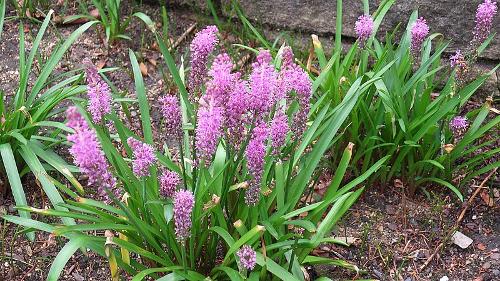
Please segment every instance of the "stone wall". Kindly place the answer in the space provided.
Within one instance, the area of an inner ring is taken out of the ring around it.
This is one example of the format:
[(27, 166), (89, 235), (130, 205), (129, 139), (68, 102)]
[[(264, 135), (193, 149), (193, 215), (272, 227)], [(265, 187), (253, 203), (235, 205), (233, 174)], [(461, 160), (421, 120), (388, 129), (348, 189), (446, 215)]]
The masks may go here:
[[(451, 49), (466, 48), (472, 38), (476, 7), (483, 0), (398, 0), (391, 8), (385, 17), (378, 34), (382, 35), (391, 30), (399, 23), (405, 27), (409, 17), (413, 10), (419, 9), (419, 16), (423, 16), (427, 20), (432, 32), (442, 33), (445, 38), (452, 41)], [(275, 0), (271, 1), (257, 0), (240, 0), (240, 5), (248, 18), (254, 21), (278, 28), (295, 30), (304, 33), (315, 33), (321, 35), (335, 34), (336, 0)], [(355, 38), (354, 24), (358, 16), (363, 13), (362, 0), (344, 0), (343, 5), (343, 35)], [(493, 41), (487, 51), (483, 54), (483, 58), (494, 60), (500, 60), (500, 34)], [(374, 12), (381, 0), (370, 0), (370, 13)], [(494, 24), (494, 31), (500, 33), (500, 16), (496, 16)]]
[[(326, 48), (330, 44), (335, 33), (336, 7), (336, 0), (239, 0), (240, 6), (249, 20), (265, 28), (266, 34), (272, 37), (277, 35), (277, 30), (291, 31), (300, 35), (294, 38), (306, 43), (310, 43), (310, 34), (318, 34)], [(452, 42), (447, 52), (453, 52), (457, 49), (466, 49), (472, 38), (472, 32), (474, 25), (476, 6), (484, 0), (397, 0), (386, 15), (378, 32), (379, 37), (383, 36), (385, 32), (393, 30), (396, 25), (400, 23), (405, 27), (412, 11), (418, 9), (419, 15), (426, 19), (433, 33), (442, 33), (445, 39)], [(363, 13), (362, 0), (343, 0), (343, 27), (342, 32), (347, 43), (353, 42), (355, 38), (354, 25), (358, 16)], [(478, 67), (482, 70), (489, 70), (500, 61), (500, 15), (497, 15), (494, 22), (493, 29), (497, 34), (486, 51), (481, 55)], [(206, 0), (148, 0), (152, 1), (165, 1), (169, 4), (177, 7), (181, 6), (190, 8), (197, 7), (198, 11), (204, 11), (208, 14)], [(498, 73), (487, 82), (487, 92), (499, 94)], [(225, 8), (232, 0), (211, 0), (226, 17), (232, 17)], [(370, 0), (370, 14), (376, 10), (382, 0)]]

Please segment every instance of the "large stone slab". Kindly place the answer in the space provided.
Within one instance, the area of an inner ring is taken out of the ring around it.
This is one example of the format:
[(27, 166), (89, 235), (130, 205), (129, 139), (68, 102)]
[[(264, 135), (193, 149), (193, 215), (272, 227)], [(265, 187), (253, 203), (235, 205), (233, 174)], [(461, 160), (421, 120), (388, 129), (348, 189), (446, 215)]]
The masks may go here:
[[(383, 35), (386, 31), (391, 30), (400, 23), (405, 27), (409, 17), (413, 10), (418, 9), (420, 15), (427, 19), (432, 32), (442, 33), (447, 40), (452, 40), (451, 49), (466, 48), (472, 38), (476, 7), (481, 0), (405, 0), (396, 2), (388, 13), (379, 31), (379, 35)], [(314, 33), (322, 35), (335, 34), (336, 6), (336, 0), (274, 0), (270, 1), (258, 0), (239, 0), (240, 5), (247, 17), (256, 22), (280, 29), (297, 31), (303, 33)], [(343, 28), (342, 33), (347, 36), (355, 37), (354, 26), (356, 20), (363, 10), (361, 0), (348, 0), (343, 2)], [(499, 34), (481, 57), (498, 61), (500, 57), (500, 36)], [(500, 32), (500, 16), (496, 16), (494, 24), (494, 31)], [(374, 12), (381, 0), (370, 1), (370, 11)], [(228, 0), (222, 0), (221, 5), (226, 5)]]

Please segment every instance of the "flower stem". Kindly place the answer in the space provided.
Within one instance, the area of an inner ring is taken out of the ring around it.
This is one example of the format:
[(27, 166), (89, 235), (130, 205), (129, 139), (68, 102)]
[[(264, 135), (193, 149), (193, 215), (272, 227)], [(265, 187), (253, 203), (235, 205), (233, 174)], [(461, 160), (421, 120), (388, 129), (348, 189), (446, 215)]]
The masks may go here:
[(185, 242), (182, 242), (182, 256), (184, 272), (185, 273), (187, 274), (187, 267), (186, 250), (186, 246)]
[(184, 155), (182, 140), (180, 138), (179, 140), (180, 147), (181, 165), (183, 179), (184, 187), (185, 190), (189, 189), (187, 187), (187, 180), (186, 171)]

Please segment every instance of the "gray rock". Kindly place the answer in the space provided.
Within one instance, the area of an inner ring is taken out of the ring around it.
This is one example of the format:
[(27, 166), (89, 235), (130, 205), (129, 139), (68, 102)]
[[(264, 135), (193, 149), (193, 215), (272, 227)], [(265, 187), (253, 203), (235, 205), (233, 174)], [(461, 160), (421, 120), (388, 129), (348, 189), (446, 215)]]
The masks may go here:
[(459, 246), (460, 248), (465, 249), (469, 247), (472, 244), (473, 240), (467, 236), (462, 233), (458, 231), (456, 231), (453, 235), (451, 239), (453, 243)]

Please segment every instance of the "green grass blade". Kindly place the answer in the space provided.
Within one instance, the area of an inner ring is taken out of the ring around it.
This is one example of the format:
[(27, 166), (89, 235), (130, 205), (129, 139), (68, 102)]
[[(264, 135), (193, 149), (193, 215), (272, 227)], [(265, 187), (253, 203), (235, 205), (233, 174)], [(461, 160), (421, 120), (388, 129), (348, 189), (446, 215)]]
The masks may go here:
[(153, 136), (149, 109), (149, 105), (143, 80), (142, 76), (137, 59), (133, 51), (129, 49), (129, 55), (133, 71), (134, 77), (136, 94), (138, 99), (141, 116), (141, 122), (145, 141), (150, 144), (153, 144)]
[[(12, 149), (9, 143), (0, 145), (0, 154), (2, 158), (3, 163), (11, 188), (13, 196), (17, 206), (24, 206), (28, 204), (26, 198), (17, 168)], [(25, 211), (19, 211), (19, 215), (23, 218), (30, 219), (30, 214)], [(27, 235), (30, 240), (34, 242), (34, 233), (28, 233)]]
[(460, 200), (463, 201), (463, 196), (461, 193), (455, 186), (448, 182), (438, 178), (422, 178), (415, 183), (418, 185), (419, 185), (422, 183), (430, 181), (433, 182), (437, 183), (444, 186), (448, 188), (455, 193)]
[(45, 65), (42, 69), (40, 74), (34, 83), (33, 87), (29, 96), (26, 102), (27, 108), (31, 105), (40, 91), (42, 90), (45, 85), (47, 80), (54, 69), (57, 65), (64, 54), (69, 48), (76, 39), (78, 39), (80, 35), (93, 25), (97, 23), (97, 21), (91, 21), (81, 26), (73, 32), (55, 52), (50, 57)]
[(33, 43), (29, 56), (25, 64), (25, 66), (22, 72), (21, 78), (19, 82), (19, 86), (20, 86), (18, 94), (24, 95), (25, 92), (28, 85), (29, 74), (30, 74), (34, 59), (38, 51), (38, 48), (47, 28), (50, 21), (52, 15), (54, 11), (50, 10), (44, 20)]
[(56, 154), (49, 153), (43, 149), (40, 143), (33, 140), (28, 142), (28, 146), (35, 154), (57, 170), (67, 178), (70, 182), (78, 191), (82, 195), (84, 194), (84, 190), (82, 186), (71, 172), (67, 163), (60, 157)]
[(266, 230), (263, 226), (257, 225), (246, 233), (239, 239), (232, 244), (226, 254), (224, 259), (224, 263), (228, 261), (229, 257), (237, 251), (242, 246), (247, 243), (253, 239), (254, 239), (264, 231)]
[(4, 215), (6, 216), (2, 216), (3, 219), (10, 222), (20, 225), (21, 225), (27, 228), (31, 228), (50, 233), (56, 228), (53, 226), (42, 222), (36, 221), (32, 219), (21, 217), (9, 215)]
[(61, 250), (57, 255), (52, 264), (48, 273), (46, 281), (56, 281), (59, 279), (60, 275), (64, 269), (65, 266), (73, 254), (80, 248), (86, 246), (84, 245), (91, 239), (83, 236), (78, 236), (71, 239)]
[(0, 0), (0, 39), (1, 39), (3, 28), (4, 21), (5, 15), (6, 0)]
[[(48, 176), (46, 171), (43, 167), (38, 158), (28, 146), (22, 144), (20, 153), (23, 158), (35, 176), (40, 182), (45, 193), (56, 210), (65, 211), (69, 211), (66, 209), (57, 205), (64, 202), (57, 189)], [(62, 218), (62, 221), (67, 225), (74, 225), (75, 221), (70, 218)]]
[(261, 253), (257, 252), (257, 257), (256, 262), (262, 267), (264, 267), (275, 276), (280, 279), (284, 281), (300, 281), (300, 280), (270, 258), (268, 257), (264, 257)]

